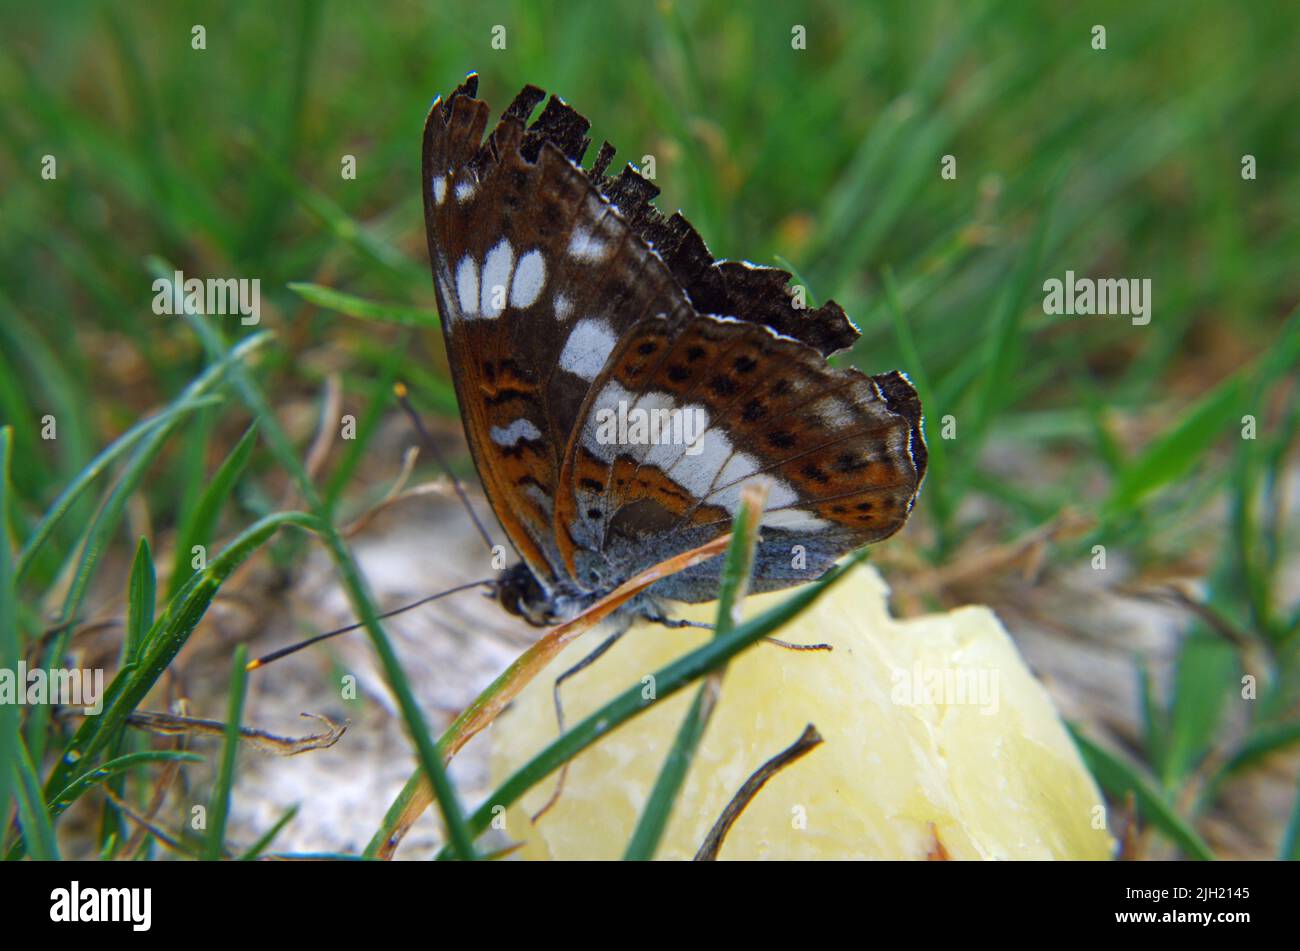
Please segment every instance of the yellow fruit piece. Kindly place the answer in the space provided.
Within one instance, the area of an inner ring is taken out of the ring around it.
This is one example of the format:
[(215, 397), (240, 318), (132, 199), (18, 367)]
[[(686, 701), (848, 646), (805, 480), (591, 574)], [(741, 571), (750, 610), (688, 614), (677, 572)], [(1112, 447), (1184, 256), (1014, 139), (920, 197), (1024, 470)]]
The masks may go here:
[[(1049, 859), (1108, 859), (1112, 853), (1103, 798), (1084, 767), (1044, 689), (1032, 676), (992, 611), (978, 606), (907, 620), (893, 620), (887, 609), (887, 587), (874, 569), (863, 565), (841, 580), (778, 636), (793, 643), (831, 643), (832, 652), (797, 652), (761, 642), (737, 657), (726, 670), (718, 704), (670, 818), (657, 858), (691, 859), (730, 799), (757, 768), (794, 742), (811, 722), (826, 741), (768, 781), (731, 829), (720, 852), (722, 859)], [(548, 778), (508, 812), (507, 829), (529, 858), (606, 859), (621, 858), (697, 685), (662, 700), (588, 749), (572, 763), (562, 797), (535, 827), (528, 818), (550, 797), (556, 778)], [(638, 624), (595, 664), (564, 683), (563, 696), (567, 722), (575, 724), (633, 683), (652, 691), (649, 675), (712, 636), (708, 631)], [(594, 650), (604, 631), (586, 634), (526, 689), (492, 729), (494, 781), (501, 781), (557, 736), (551, 693), (554, 678)], [(790, 596), (784, 592), (749, 597), (742, 612), (749, 618)], [(711, 623), (716, 605), (687, 606), (681, 616)]]

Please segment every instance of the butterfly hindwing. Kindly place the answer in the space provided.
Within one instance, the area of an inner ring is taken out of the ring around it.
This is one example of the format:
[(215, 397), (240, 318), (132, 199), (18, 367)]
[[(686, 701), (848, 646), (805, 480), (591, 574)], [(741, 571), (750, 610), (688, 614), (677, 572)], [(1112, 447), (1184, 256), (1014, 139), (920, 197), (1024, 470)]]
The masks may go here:
[[(814, 349), (757, 324), (699, 316), (678, 330), (658, 318), (641, 322), (627, 334), (593, 387), (566, 454), (556, 507), (556, 529), (568, 568), (581, 582), (598, 583), (626, 575), (629, 566), (655, 562), (701, 545), (728, 530), (739, 503), (741, 487), (753, 477), (770, 480), (754, 580), (755, 590), (781, 588), (813, 577), (844, 553), (893, 534), (906, 520), (925, 469), (919, 403), (906, 379), (896, 373), (871, 378), (852, 370), (832, 370)], [(707, 600), (717, 595), (717, 560), (660, 583), (653, 591), (676, 600)], [(616, 433), (607, 423), (613, 419), (628, 422)]]

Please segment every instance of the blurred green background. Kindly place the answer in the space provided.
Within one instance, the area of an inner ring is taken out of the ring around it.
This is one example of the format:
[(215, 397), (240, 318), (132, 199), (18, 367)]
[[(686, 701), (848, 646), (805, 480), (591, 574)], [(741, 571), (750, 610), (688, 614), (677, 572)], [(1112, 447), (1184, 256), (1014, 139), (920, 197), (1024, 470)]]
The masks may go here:
[[(661, 209), (684, 209), (717, 256), (785, 263), (819, 300), (837, 299), (864, 332), (849, 360), (870, 373), (902, 367), (919, 386), (927, 416), (933, 466), (911, 526), (880, 558), (891, 580), (915, 579), (915, 607), (1013, 596), (951, 566), (995, 565), (997, 547), (1045, 540), (1046, 580), (1091, 562), (1104, 544), (1120, 584), (1190, 582), (1172, 596), (1184, 609), (1177, 663), (1154, 679), (1133, 650), (1137, 736), (1082, 741), (1086, 758), (1119, 808), (1131, 791), (1142, 821), (1178, 854), (1211, 852), (1198, 829), (1227, 780), (1288, 755), (1299, 740), (1295, 521), (1287, 521), (1286, 486), (1295, 484), (1300, 281), (1300, 127), (1295, 120), (1300, 8), (1293, 4), (790, 3), (750, 9), (727, 3), (339, 3), (114, 5), (78, 2), (5, 8), (0, 76), (0, 419), (14, 428), (5, 506), (16, 551), (28, 544), (52, 503), (116, 436), (177, 398), (210, 361), (191, 324), (151, 312), (156, 272), (262, 280), (262, 325), (217, 322), (227, 341), (269, 330), (254, 376), (277, 407), (316, 398), (327, 375), (337, 373), (360, 439), (334, 454), (316, 481), (331, 511), (355, 514), (384, 489), (357, 475), (396, 378), (410, 381), (423, 408), (455, 420), (439, 338), (416, 325), (434, 308), (421, 220), (419, 133), (430, 102), (474, 69), (496, 113), (526, 81), (566, 97), (629, 162), (654, 156)], [(233, 396), (192, 413), (128, 482), (96, 481), (12, 578), (13, 651), (44, 650), (42, 632), (69, 612), (68, 577), (108, 563), (100, 548), (128, 562), (146, 525), (155, 558), (176, 564), (167, 594), (189, 576), (178, 542), (222, 538), (272, 512), (287, 480), (277, 457), (258, 442), (221, 498), (204, 492), (254, 415)], [(1042, 282), (1066, 273), (1152, 280), (1153, 320), (1044, 315)], [(1270, 852), (1296, 854), (1296, 820), (1282, 815)], [(1242, 674), (1258, 676), (1259, 698), (1242, 707)], [(275, 556), (289, 573), (302, 546), (280, 545)], [(939, 176), (943, 155), (956, 156), (956, 180)], [(44, 415), (57, 418), (57, 440), (41, 439)], [(1258, 177), (1243, 181), (1242, 156), (1254, 156)], [(340, 175), (344, 155), (356, 156), (355, 181)], [(1256, 417), (1257, 438), (1241, 438), (1244, 416)], [(56, 157), (57, 178), (41, 178), (45, 155)], [(1094, 24), (1106, 27), (1106, 49), (1093, 49)], [(794, 26), (806, 28), (806, 50), (792, 49)], [(193, 25), (204, 26), (206, 49), (192, 49)]]

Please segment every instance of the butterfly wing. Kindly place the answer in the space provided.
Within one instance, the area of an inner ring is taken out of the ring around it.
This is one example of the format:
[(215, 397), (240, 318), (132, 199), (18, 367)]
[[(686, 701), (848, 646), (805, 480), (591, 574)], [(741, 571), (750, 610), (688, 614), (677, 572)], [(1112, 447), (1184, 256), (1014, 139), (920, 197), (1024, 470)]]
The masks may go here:
[[(749, 465), (779, 476), (767, 523), (770, 547), (796, 536), (809, 542), (809, 561), (816, 564), (898, 529), (925, 470), (919, 404), (903, 377), (844, 376), (825, 365), (825, 357), (852, 344), (858, 333), (834, 302), (812, 311), (794, 307), (786, 271), (713, 260), (699, 235), (679, 213), (666, 218), (650, 203), (659, 190), (629, 166), (615, 177), (604, 174), (615, 151), (605, 142), (590, 170), (579, 165), (589, 143), (587, 120), (554, 97), (531, 126), (526, 121), (546, 94), (528, 86), (516, 97), (485, 141), (489, 107), (477, 98), (474, 76), (430, 110), (423, 139), (423, 189), (430, 257), (449, 359), (468, 441), (490, 502), (525, 563), (547, 590), (598, 592), (673, 550), (725, 531), (739, 488), (730, 481), (705, 484), (706, 473), (726, 480)], [(655, 394), (702, 408), (711, 422), (701, 449), (678, 461), (630, 447), (621, 454), (581, 453), (616, 384), (646, 400)], [(796, 425), (833, 405), (848, 414), (823, 444), (775, 445), (790, 434), (814, 438)], [(837, 439), (861, 451), (822, 483), (810, 473)], [(758, 588), (807, 580), (806, 571), (785, 581), (772, 549), (760, 549)], [(683, 366), (729, 360), (732, 371), (679, 378)], [(669, 597), (702, 589), (712, 568), (685, 578)], [(834, 511), (851, 503), (881, 505), (874, 515)], [(746, 353), (758, 368), (746, 375), (733, 366)], [(663, 349), (654, 359), (644, 350), (652, 343)], [(789, 427), (775, 424), (778, 413), (789, 416)], [(721, 459), (724, 438), (734, 450)], [(852, 495), (872, 490), (874, 501)]]
[[(728, 530), (739, 504), (741, 487), (752, 478), (767, 478), (770, 485), (755, 564), (753, 589), (773, 590), (810, 580), (847, 552), (893, 534), (906, 522), (927, 463), (919, 403), (911, 384), (899, 373), (868, 377), (854, 370), (833, 370), (816, 350), (760, 324), (700, 316), (680, 327), (658, 318), (645, 320), (628, 332), (594, 384), (566, 453), (557, 505), (557, 535), (573, 575), (590, 583), (615, 583), (637, 567), (701, 545)], [(700, 601), (717, 597), (719, 558), (662, 581), (651, 590), (673, 600)], [(658, 439), (647, 415), (659, 412)], [(621, 431), (610, 423), (627, 421)]]
[[(550, 590), (564, 587), (564, 575), (550, 524), (561, 453), (586, 393), (600, 347), (613, 341), (663, 290), (630, 256), (606, 253), (620, 237), (603, 220), (609, 211), (594, 198), (595, 189), (578, 164), (587, 146), (586, 120), (554, 98), (530, 129), (524, 123), (545, 94), (531, 86), (523, 89), (484, 143), (489, 106), (475, 97), (477, 77), (432, 107), (425, 126), (423, 161), (424, 200), (430, 257), (447, 350), (467, 438), (486, 493), (505, 530), (536, 578)], [(585, 320), (600, 302), (603, 318), (599, 325)]]

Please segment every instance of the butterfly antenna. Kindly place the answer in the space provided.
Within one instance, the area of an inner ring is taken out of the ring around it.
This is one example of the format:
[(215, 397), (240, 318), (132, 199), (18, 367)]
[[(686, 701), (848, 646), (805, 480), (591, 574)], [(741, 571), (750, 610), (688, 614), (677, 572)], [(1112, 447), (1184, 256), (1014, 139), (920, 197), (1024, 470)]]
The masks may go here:
[(450, 481), (455, 491), (490, 552), (493, 548), (493, 542), (477, 515), (460, 481), (452, 471), (445, 458), (425, 428), (420, 417), (409, 400), (407, 387), (403, 383), (399, 382), (394, 385), (394, 390), (397, 400), (410, 419), (423, 446), (428, 450)]
[[(358, 622), (314, 636), (306, 640), (277, 650), (246, 663), (246, 672), (260, 668), (273, 661), (297, 652), (326, 639), (364, 627), (364, 622)], [(445, 590), (375, 616), (377, 620), (388, 618), (449, 595), (481, 586), (490, 586), (494, 583), (492, 579), (482, 579)]]

